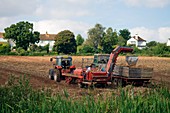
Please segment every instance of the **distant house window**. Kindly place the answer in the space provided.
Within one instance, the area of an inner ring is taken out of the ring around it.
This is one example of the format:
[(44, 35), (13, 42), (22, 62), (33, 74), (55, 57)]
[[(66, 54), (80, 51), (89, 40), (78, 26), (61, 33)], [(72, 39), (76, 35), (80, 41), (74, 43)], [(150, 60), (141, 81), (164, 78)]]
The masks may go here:
[(43, 41), (40, 42), (43, 43)]
[(135, 41), (131, 41), (131, 44), (136, 44), (136, 42)]

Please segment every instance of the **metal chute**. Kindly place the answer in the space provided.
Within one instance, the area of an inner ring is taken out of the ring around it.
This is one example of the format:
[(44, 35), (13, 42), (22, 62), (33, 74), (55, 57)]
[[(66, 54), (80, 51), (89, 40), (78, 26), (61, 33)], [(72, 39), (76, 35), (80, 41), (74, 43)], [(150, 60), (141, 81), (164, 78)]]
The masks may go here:
[(138, 60), (138, 57), (134, 56), (126, 56), (126, 62), (127, 62), (129, 66), (135, 66)]

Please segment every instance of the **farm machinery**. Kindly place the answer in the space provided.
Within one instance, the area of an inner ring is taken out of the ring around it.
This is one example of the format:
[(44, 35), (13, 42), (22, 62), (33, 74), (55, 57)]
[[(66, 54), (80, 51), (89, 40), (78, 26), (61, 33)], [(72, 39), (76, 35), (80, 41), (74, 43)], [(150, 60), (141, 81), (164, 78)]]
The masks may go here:
[(63, 79), (65, 79), (66, 74), (70, 74), (73, 73), (74, 69), (75, 71), (75, 65), (72, 65), (72, 57), (70, 56), (56, 56), (58, 57), (54, 57), (50, 58), (50, 60), (52, 63), (54, 59), (55, 61), (53, 64), (53, 69), (50, 69), (49, 72), (49, 77), (51, 80), (55, 80), (55, 81), (59, 82)]
[[(88, 86), (92, 86), (97, 84), (106, 85), (113, 84), (117, 86), (122, 86), (131, 83), (141, 84), (149, 82), (152, 76), (153, 69), (149, 69), (137, 68), (134, 67), (139, 59), (136, 57), (127, 56), (126, 59), (128, 66), (117, 66), (116, 63), (118, 55), (123, 52), (128, 52), (132, 53), (133, 49), (134, 48), (117, 46), (111, 53), (110, 55), (95, 54), (94, 57), (92, 64), (87, 66), (86, 61), (91, 60), (87, 58), (86, 59), (82, 58), (82, 66), (81, 68), (77, 68), (73, 65), (72, 64), (72, 58), (70, 57), (64, 58), (60, 56), (51, 58), (52, 62), (52, 59), (56, 59), (56, 64), (53, 64), (53, 69), (49, 69), (49, 76), (50, 78), (56, 80), (54, 81), (60, 82), (61, 80), (65, 80), (65, 82), (69, 84), (71, 83), (75, 83), (79, 84), (80, 87)], [(62, 63), (62, 61), (69, 61), (70, 63), (65, 68)]]

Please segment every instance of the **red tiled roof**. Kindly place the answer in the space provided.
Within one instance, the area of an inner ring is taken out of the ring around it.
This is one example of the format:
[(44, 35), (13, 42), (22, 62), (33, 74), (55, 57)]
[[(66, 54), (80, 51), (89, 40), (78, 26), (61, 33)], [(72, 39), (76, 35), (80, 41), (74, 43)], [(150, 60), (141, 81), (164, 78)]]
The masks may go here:
[(139, 41), (147, 41), (142, 38), (138, 36), (135, 36), (131, 37)]
[[(47, 34), (40, 34), (40, 40), (54, 40), (54, 36), (55, 38), (56, 34), (49, 34), (45, 33)], [(0, 38), (4, 38), (3, 34), (4, 33), (0, 32)]]
[(3, 34), (4, 33), (0, 32), (0, 38), (4, 38)]
[(57, 34), (40, 34), (40, 40), (54, 40), (54, 39), (56, 35)]

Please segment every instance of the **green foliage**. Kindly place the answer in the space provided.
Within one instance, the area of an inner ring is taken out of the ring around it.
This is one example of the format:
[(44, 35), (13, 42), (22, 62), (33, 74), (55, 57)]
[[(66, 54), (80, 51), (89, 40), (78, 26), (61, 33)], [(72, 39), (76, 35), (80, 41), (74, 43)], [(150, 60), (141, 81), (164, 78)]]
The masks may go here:
[(31, 52), (42, 52), (46, 51), (46, 53), (49, 53), (49, 44), (48, 44), (44, 46), (38, 46), (34, 44), (29, 47)]
[(103, 46), (102, 50), (103, 48), (102, 52), (105, 53), (110, 53), (113, 49), (114, 45), (118, 44), (117, 43), (117, 39), (118, 37), (117, 32), (113, 32), (112, 28), (108, 28), (106, 31), (106, 33), (105, 33), (103, 38), (102, 41), (102, 48)]
[(76, 46), (76, 41), (74, 37), (75, 37), (73, 33), (72, 32), (68, 30), (66, 30), (59, 32), (55, 37), (55, 43), (53, 48), (54, 48), (53, 50), (57, 52), (58, 52), (58, 54), (62, 53), (67, 54), (76, 53), (77, 45)]
[(134, 53), (139, 54), (137, 55), (151, 56), (155, 56), (166, 57), (170, 57), (170, 47), (166, 46), (166, 44), (164, 43), (158, 43), (154, 41), (153, 41), (149, 43), (148, 42), (148, 47), (145, 48), (141, 50), (136, 47), (132, 47), (134, 48)]
[(4, 29), (5, 31), (5, 33), (3, 34), (5, 38), (6, 39), (10, 39), (14, 41), (16, 45), (16, 48), (22, 47), (26, 51), (30, 44), (33, 44), (39, 41), (39, 37), (40, 33), (36, 31), (34, 33), (33, 28), (33, 24), (32, 24), (28, 22), (22, 22), (24, 21), (17, 23), (16, 24), (12, 24), (11, 26)]
[(94, 48), (90, 46), (86, 45), (82, 46), (79, 48), (79, 53), (94, 53)]
[(165, 45), (167, 44), (159, 43), (158, 42), (157, 46), (151, 48), (155, 56), (156, 55), (162, 55), (166, 53), (167, 52), (169, 52), (170, 53), (169, 47), (167, 46)]
[(7, 43), (3, 43), (5, 44), (0, 44), (0, 54), (6, 54), (10, 52), (10, 45)]
[(76, 38), (76, 42), (77, 46), (79, 46), (83, 44), (84, 40), (84, 38), (82, 38), (82, 37), (79, 33)]
[(9, 112), (18, 113), (18, 112), (31, 113), (31, 112), (36, 113), (42, 112), (43, 113), (53, 112), (58, 113), (94, 113), (131, 113), (169, 113), (170, 111), (170, 92), (167, 88), (162, 86), (155, 88), (147, 88), (143, 91), (139, 91), (135, 90), (137, 88), (129, 87), (123, 89), (119, 89), (115, 92), (110, 93), (112, 92), (106, 93), (105, 94), (99, 93), (96, 97), (93, 92), (88, 92), (87, 94), (76, 100), (73, 99), (66, 89), (62, 89), (63, 95), (56, 93), (57, 94), (52, 96), (52, 91), (48, 89), (44, 91), (44, 88), (40, 90), (33, 90), (29, 83), (29, 78), (26, 78), (26, 76), (21, 76), (16, 84), (15, 80), (16, 81), (15, 77), (11, 76), (9, 80), (7, 85), (5, 86), (0, 86), (0, 112), (3, 113)]
[(153, 47), (157, 45), (158, 43), (156, 41), (152, 41), (146, 44), (148, 48), (149, 47)]
[(88, 30), (88, 37), (86, 41), (86, 44), (92, 47), (93, 47), (95, 52), (98, 51), (98, 47), (102, 46), (101, 45), (102, 39), (104, 35), (104, 33), (105, 27), (104, 27), (100, 24), (96, 24), (95, 27)]
[(20, 48), (17, 48), (18, 55), (23, 56), (27, 56), (28, 54), (27, 50), (26, 52), (22, 47), (18, 47)]
[(129, 35), (131, 34), (128, 29), (122, 29), (124, 30), (119, 30), (119, 36), (123, 37), (126, 41), (130, 39), (131, 36)]
[(117, 45), (124, 46), (126, 45), (126, 41), (122, 36), (118, 36), (118, 41)]

